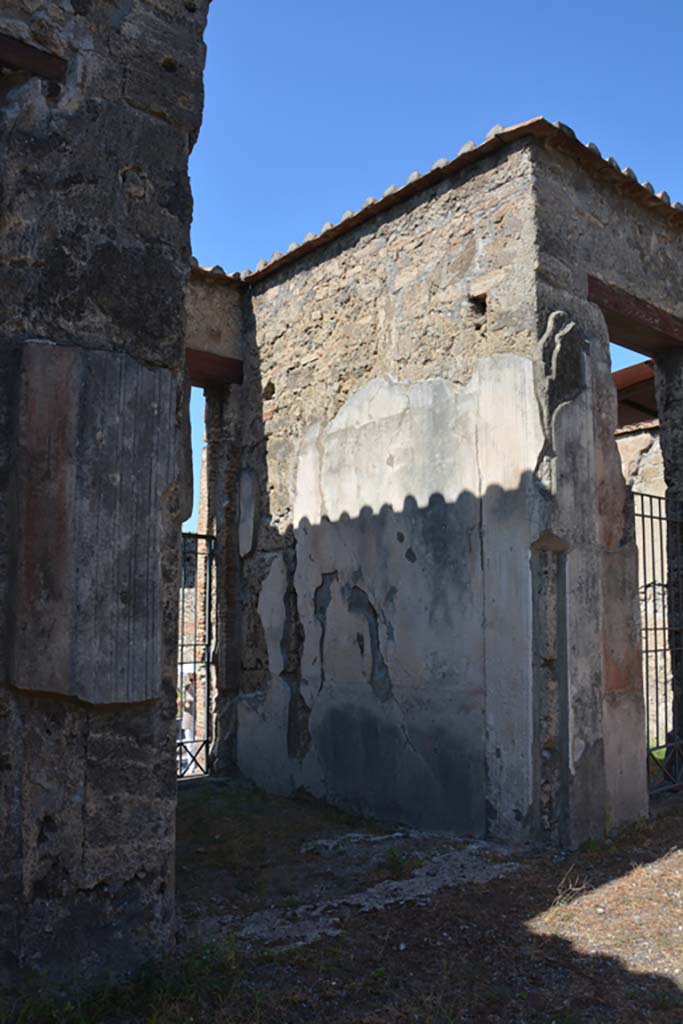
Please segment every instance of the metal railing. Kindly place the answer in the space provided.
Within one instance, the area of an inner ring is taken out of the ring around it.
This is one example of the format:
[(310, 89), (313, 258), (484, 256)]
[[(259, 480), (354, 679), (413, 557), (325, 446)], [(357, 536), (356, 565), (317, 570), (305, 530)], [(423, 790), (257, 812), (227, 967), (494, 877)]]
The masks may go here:
[(207, 774), (209, 770), (212, 682), (212, 654), (215, 614), (215, 541), (212, 536), (193, 533), (183, 533), (179, 601), (177, 707), (176, 729), (177, 777), (184, 778)]
[(683, 706), (681, 702), (683, 662), (683, 581), (681, 577), (682, 557), (683, 505), (663, 496), (634, 493), (636, 537), (638, 547), (643, 679), (647, 721), (648, 772), (651, 793), (675, 790), (683, 786)]

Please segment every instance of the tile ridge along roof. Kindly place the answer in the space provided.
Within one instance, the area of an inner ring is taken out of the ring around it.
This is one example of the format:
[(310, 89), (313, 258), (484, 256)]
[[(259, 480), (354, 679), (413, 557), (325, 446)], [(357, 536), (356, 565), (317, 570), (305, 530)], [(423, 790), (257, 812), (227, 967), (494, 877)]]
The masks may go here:
[(584, 144), (579, 141), (572, 129), (558, 121), (551, 123), (540, 116), (507, 128), (500, 125), (493, 125), (480, 145), (468, 140), (453, 159), (439, 158), (424, 175), (416, 171), (411, 174), (403, 186), (390, 185), (379, 199), (368, 197), (358, 211), (347, 210), (337, 223), (326, 222), (318, 234), (309, 232), (300, 243), (292, 242), (285, 253), (275, 251), (269, 260), (261, 260), (253, 271), (249, 269), (228, 276), (220, 265), (209, 268), (201, 267), (193, 256), (192, 273), (224, 282), (255, 282), (350, 230), (371, 217), (438, 183), (459, 170), (478, 161), (518, 139), (529, 136), (543, 139), (567, 153), (587, 168), (616, 184), (647, 205), (664, 208), (683, 224), (683, 203), (672, 203), (666, 191), (655, 193), (654, 187), (647, 181), (641, 183), (632, 169), (628, 167), (622, 169), (613, 157), (603, 158), (597, 146), (591, 142)]

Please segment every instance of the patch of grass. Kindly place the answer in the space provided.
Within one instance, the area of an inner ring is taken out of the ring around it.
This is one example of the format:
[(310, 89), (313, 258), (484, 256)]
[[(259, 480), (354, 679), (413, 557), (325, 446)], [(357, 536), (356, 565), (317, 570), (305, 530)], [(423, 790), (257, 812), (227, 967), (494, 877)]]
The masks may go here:
[[(232, 933), (220, 945), (193, 947), (189, 939), (175, 956), (121, 988), (103, 990), (77, 1003), (54, 1005), (35, 999), (0, 1016), (0, 1024), (393, 1024), (579, 1024), (604, 1024), (648, 1019), (659, 1024), (682, 1024), (681, 998), (669, 979), (624, 968), (635, 916), (621, 913), (619, 892), (608, 893), (609, 935), (603, 937), (605, 919), (571, 903), (586, 892), (627, 875), (633, 860), (666, 868), (666, 853), (683, 845), (683, 810), (680, 805), (652, 823), (640, 822), (605, 844), (589, 844), (563, 864), (544, 854), (527, 859), (525, 873), (441, 891), (424, 906), (409, 901), (367, 914), (341, 908), (338, 933), (305, 946), (281, 951), (259, 944), (243, 951)], [(262, 893), (261, 906), (296, 906), (295, 883), (305, 897), (331, 874), (335, 886), (358, 858), (351, 884), (367, 887), (368, 879), (406, 878), (431, 851), (428, 846), (417, 851), (397, 836), (375, 844), (315, 848), (314, 839), (340, 835), (340, 818), (311, 802), (267, 800), (244, 787), (207, 784), (198, 808), (185, 796), (188, 814), (181, 826), (185, 870), (179, 878), (179, 892), (188, 889), (200, 916), (218, 902), (222, 921), (235, 921), (256, 906), (255, 895)], [(653, 916), (652, 939), (658, 969), (672, 971), (677, 933), (661, 935), (656, 924), (662, 911), (646, 900), (648, 872), (628, 878), (635, 910)], [(579, 952), (570, 929), (601, 942), (593, 954)], [(666, 877), (678, 893), (680, 864), (672, 857)], [(531, 929), (531, 923), (557, 907), (551, 928)], [(249, 882), (253, 888), (249, 900), (239, 888)], [(219, 867), (206, 866), (215, 854)], [(220, 864), (222, 849), (230, 863)], [(490, 858), (507, 859), (493, 850)]]
[(229, 934), (222, 943), (197, 949), (184, 957), (177, 957), (142, 971), (134, 981), (121, 986), (102, 988), (77, 1003), (37, 998), (29, 998), (5, 1007), (4, 1014), (0, 1013), (0, 1024), (100, 1024), (138, 1022), (146, 1024), (188, 1024), (212, 1019), (209, 1008), (229, 998), (240, 973), (240, 966), (234, 934)]
[(576, 871), (574, 864), (571, 864), (561, 879), (557, 887), (557, 894), (551, 905), (551, 909), (561, 906), (565, 906), (571, 904), (578, 898), (594, 888), (587, 879), (580, 876)]

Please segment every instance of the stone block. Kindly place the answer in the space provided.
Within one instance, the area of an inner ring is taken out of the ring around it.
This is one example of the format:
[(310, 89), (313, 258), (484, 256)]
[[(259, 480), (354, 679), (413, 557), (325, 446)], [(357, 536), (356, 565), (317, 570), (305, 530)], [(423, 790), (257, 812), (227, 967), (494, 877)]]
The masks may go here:
[(186, 332), (185, 339), (187, 348), (241, 361), (242, 357), (241, 332), (241, 292), (234, 282), (227, 278), (220, 279), (216, 282), (207, 277), (201, 277), (195, 272), (186, 287)]

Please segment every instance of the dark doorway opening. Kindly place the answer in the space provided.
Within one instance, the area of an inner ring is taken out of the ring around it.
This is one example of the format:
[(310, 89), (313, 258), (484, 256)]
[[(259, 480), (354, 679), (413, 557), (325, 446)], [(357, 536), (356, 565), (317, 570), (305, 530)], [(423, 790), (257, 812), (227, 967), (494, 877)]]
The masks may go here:
[(211, 740), (212, 658), (215, 628), (215, 559), (214, 538), (206, 534), (182, 533), (182, 548), (179, 613), (177, 732), (177, 773), (179, 778), (209, 773), (209, 753)]
[(193, 509), (182, 534), (179, 591), (176, 740), (177, 775), (180, 779), (209, 774), (212, 736), (212, 719), (215, 684), (213, 676), (213, 655), (216, 632), (216, 603), (215, 540), (209, 529), (206, 495), (207, 475), (205, 432), (205, 400), (201, 389), (193, 387), (190, 399), (190, 426), (192, 442), (193, 485)]
[(625, 477), (633, 492), (635, 537), (638, 550), (638, 578), (643, 684), (646, 720), (646, 744), (650, 793), (676, 791), (683, 785), (683, 501), (667, 485), (672, 473), (666, 471), (661, 442), (663, 414), (658, 405), (656, 382), (657, 364), (683, 345), (683, 321), (644, 301), (589, 277), (589, 297), (600, 306), (608, 327), (611, 342), (647, 358), (613, 373), (618, 399), (617, 441), (625, 470), (622, 444), (642, 456), (636, 473), (633, 458)]

